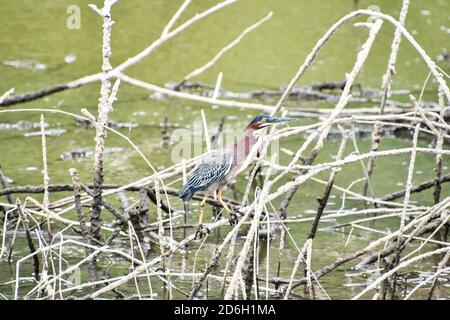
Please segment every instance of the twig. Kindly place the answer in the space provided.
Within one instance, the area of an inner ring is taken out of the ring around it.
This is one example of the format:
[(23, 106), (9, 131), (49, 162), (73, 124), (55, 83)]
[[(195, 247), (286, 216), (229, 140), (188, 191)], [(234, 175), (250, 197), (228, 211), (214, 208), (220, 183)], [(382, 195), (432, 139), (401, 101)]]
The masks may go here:
[[(0, 192), (6, 192), (4, 191), (10, 189), (10, 185), (8, 180), (4, 174), (0, 163), (0, 182), (3, 188), (1, 190), (0, 188)], [(5, 193), (7, 197), (7, 200), (9, 204), (13, 204), (15, 203), (14, 198), (13, 198), (11, 193)]]
[[(90, 241), (89, 236), (88, 229), (87, 231), (85, 220), (81, 203), (81, 189), (77, 172), (76, 168), (72, 168), (69, 170), (72, 181), (74, 193), (76, 211), (79, 221), (81, 234), (83, 238), (84, 243), (92, 245), (92, 241)], [(96, 275), (95, 268), (92, 258), (87, 262), (89, 278), (92, 283), (98, 280)], [(90, 247), (86, 246), (85, 252), (87, 258), (92, 252)], [(48, 215), (46, 219), (50, 219)]]
[(174, 25), (182, 14), (184, 12), (191, 2), (191, 0), (185, 0), (183, 3), (171, 19), (164, 29), (161, 35), (161, 37), (165, 37), (170, 31), (170, 30)]
[(416, 127), (413, 140), (413, 149), (411, 153), (411, 157), (408, 171), (408, 175), (406, 183), (406, 187), (404, 201), (403, 210), (401, 220), (400, 229), (402, 233), (405, 224), (406, 216), (406, 209), (409, 202), (411, 192), (412, 184), (412, 176), (413, 176), (416, 157), (417, 151), (416, 153), (418, 137), (420, 126), (420, 124), (417, 124)]
[[(436, 174), (434, 182), (434, 187), (433, 196), (435, 204), (439, 203), (441, 194), (441, 188), (442, 166), (442, 154), (436, 154), (436, 159), (435, 170), (434, 168)], [(438, 95), (439, 103), (440, 107), (441, 105), (440, 115), (443, 119), (445, 111), (444, 92), (440, 86)], [(444, 141), (444, 130), (440, 128), (436, 142), (436, 150), (442, 150)]]
[(271, 11), (269, 14), (244, 30), (238, 37), (223, 48), (214, 56), (214, 58), (209, 61), (204, 65), (196, 69), (183, 78), (182, 83), (190, 80), (195, 77), (201, 74), (207, 70), (217, 62), (226, 52), (230, 50), (234, 47), (241, 42), (241, 41), (247, 34), (256, 29), (271, 18), (273, 13)]
[[(401, 30), (398, 28), (396, 28), (391, 46), (391, 51), (390, 56), (388, 62), (387, 69), (383, 77), (383, 83), (382, 87), (383, 91), (383, 94), (380, 106), (379, 113), (381, 115), (383, 114), (386, 106), (387, 100), (390, 95), (391, 85), (391, 81), (392, 77), (395, 73), (395, 66), (397, 59), (398, 51), (400, 46), (401, 40)], [(376, 122), (373, 127), (371, 150), (373, 151), (377, 151), (379, 147), (381, 139), (380, 133), (382, 128), (382, 123)], [(363, 196), (367, 195), (369, 184), (369, 180), (372, 174), (374, 167), (374, 158), (369, 158), (367, 166), (367, 179), (364, 184), (363, 191)], [(409, 5), (409, 0), (403, 0), (402, 7), (400, 12), (399, 23), (404, 27)]]
[[(314, 239), (320, 219), (323, 213), (328, 201), (336, 176), (338, 172), (338, 168), (332, 168), (331, 172), (322, 198), (318, 199), (319, 205), (315, 219), (312, 224), (307, 239)], [(343, 135), (343, 138), (340, 145), (338, 152), (336, 156), (336, 160), (341, 160), (347, 142), (350, 136), (350, 132), (346, 131)]]
[[(26, 237), (28, 246), (30, 251), (30, 254), (34, 254), (36, 251), (31, 235), (29, 227), (29, 223), (27, 218), (24, 212), (24, 210), (19, 200), (18, 199), (16, 203), (17, 205), (20, 218), (20, 219), (25, 230)], [(39, 257), (36, 255), (34, 255), (33, 258), (34, 277), (38, 282), (40, 279), (40, 266)]]
[(438, 283), (438, 280), (440, 272), (446, 267), (448, 262), (450, 259), (450, 251), (445, 254), (445, 255), (438, 265), (437, 268), (433, 282), (428, 293), (428, 300), (431, 300), (433, 296), (434, 291)]
[[(417, 193), (426, 190), (435, 186), (436, 181), (434, 180), (430, 180), (425, 182), (424, 182), (416, 186), (411, 187), (410, 192), (411, 193)], [(380, 198), (381, 200), (386, 201), (391, 201), (395, 200), (404, 196), (406, 192), (406, 190), (401, 190), (384, 196)], [(445, 182), (450, 182), (450, 174), (441, 177), (439, 181), (440, 184), (447, 183)]]
[[(50, 179), (48, 174), (47, 153), (47, 146), (45, 134), (45, 125), (44, 116), (45, 115), (41, 114), (41, 119), (40, 124), (41, 128), (42, 146), (43, 171), (43, 182), (44, 188), (43, 203), (43, 207), (46, 209), (50, 208), (49, 207), (49, 194), (48, 187)], [(51, 243), (52, 237), (51, 226), (49, 218), (47, 218), (47, 227), (48, 235)]]
[(92, 210), (90, 220), (91, 224), (90, 235), (96, 240), (100, 240), (101, 236), (100, 232), (101, 228), (101, 208), (102, 196), (103, 174), (103, 156), (106, 133), (106, 127), (108, 123), (108, 115), (112, 110), (113, 103), (116, 99), (117, 92), (121, 81), (116, 81), (112, 90), (109, 73), (112, 69), (109, 58), (112, 54), (111, 45), (111, 33), (114, 22), (111, 17), (111, 8), (118, 0), (104, 0), (104, 5), (101, 10), (92, 5), (91, 6), (103, 19), (103, 47), (102, 51), (103, 59), (101, 85), (101, 95), (98, 106), (98, 116), (96, 130), (96, 135), (95, 139), (96, 143), (94, 159), (94, 171), (93, 188), (94, 196), (92, 204)]
[(2, 95), (0, 97), (0, 104), (1, 104), (8, 98), (12, 95), (13, 95), (15, 90), (13, 89), (15, 88), (13, 88), (9, 90)]

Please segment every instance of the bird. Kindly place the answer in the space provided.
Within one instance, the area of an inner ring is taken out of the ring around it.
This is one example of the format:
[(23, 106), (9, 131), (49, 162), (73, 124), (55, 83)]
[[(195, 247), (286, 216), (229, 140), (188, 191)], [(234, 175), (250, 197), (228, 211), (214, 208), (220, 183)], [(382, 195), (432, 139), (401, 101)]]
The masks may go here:
[(222, 193), (225, 186), (233, 181), (236, 176), (245, 169), (246, 160), (250, 153), (253, 146), (258, 141), (258, 136), (257, 131), (276, 123), (291, 121), (294, 118), (278, 117), (273, 117), (269, 115), (261, 114), (253, 118), (244, 131), (243, 135), (238, 139), (236, 143), (232, 143), (221, 149), (217, 149), (202, 159), (193, 169), (184, 185), (180, 190), (178, 195), (184, 202), (188, 202), (196, 192), (205, 191), (204, 197), (200, 204), (200, 212), (197, 232), (194, 239), (201, 238), (204, 234), (209, 233), (209, 229), (203, 226), (203, 217), (205, 204), (210, 194), (216, 193), (217, 199), (227, 213), (229, 220), (231, 226), (238, 222), (238, 216), (227, 206), (222, 197)]

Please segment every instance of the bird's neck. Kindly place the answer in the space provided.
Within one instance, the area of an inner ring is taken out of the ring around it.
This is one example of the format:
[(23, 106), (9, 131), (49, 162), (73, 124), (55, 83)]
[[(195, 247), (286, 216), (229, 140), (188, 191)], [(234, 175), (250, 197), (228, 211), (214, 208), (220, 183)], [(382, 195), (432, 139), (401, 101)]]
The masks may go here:
[(238, 141), (228, 148), (230, 152), (234, 155), (233, 164), (242, 164), (245, 160), (249, 154), (253, 146), (257, 142), (257, 138), (255, 134), (255, 130), (251, 128), (247, 128), (242, 136), (238, 140)]

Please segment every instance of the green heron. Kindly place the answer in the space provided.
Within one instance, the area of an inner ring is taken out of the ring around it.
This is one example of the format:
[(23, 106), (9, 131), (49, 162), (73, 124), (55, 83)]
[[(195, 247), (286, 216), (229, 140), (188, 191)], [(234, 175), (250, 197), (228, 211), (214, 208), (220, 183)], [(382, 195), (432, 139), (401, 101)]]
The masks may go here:
[(290, 118), (277, 118), (262, 114), (257, 116), (250, 122), (242, 136), (237, 143), (233, 143), (221, 150), (217, 150), (200, 161), (192, 171), (186, 183), (179, 192), (179, 196), (184, 202), (188, 202), (197, 191), (205, 191), (204, 197), (200, 204), (199, 226), (195, 238), (200, 237), (206, 232), (210, 233), (208, 229), (203, 227), (203, 216), (205, 203), (210, 194), (217, 191), (217, 199), (228, 214), (231, 226), (237, 222), (237, 217), (222, 199), (222, 194), (223, 188), (233, 180), (242, 170), (246, 159), (250, 152), (252, 147), (257, 141), (256, 131), (269, 126), (272, 124), (282, 122), (294, 120)]

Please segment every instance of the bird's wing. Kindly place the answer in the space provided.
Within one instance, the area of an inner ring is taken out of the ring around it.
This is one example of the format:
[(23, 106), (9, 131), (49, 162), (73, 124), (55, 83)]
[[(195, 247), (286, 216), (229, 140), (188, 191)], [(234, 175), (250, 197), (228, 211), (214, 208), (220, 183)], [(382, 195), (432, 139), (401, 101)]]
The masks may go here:
[(187, 185), (191, 188), (195, 190), (203, 190), (207, 188), (213, 184), (221, 181), (230, 170), (232, 165), (232, 157), (228, 156), (225, 154), (217, 154), (209, 157), (200, 162), (194, 169), (187, 182)]

